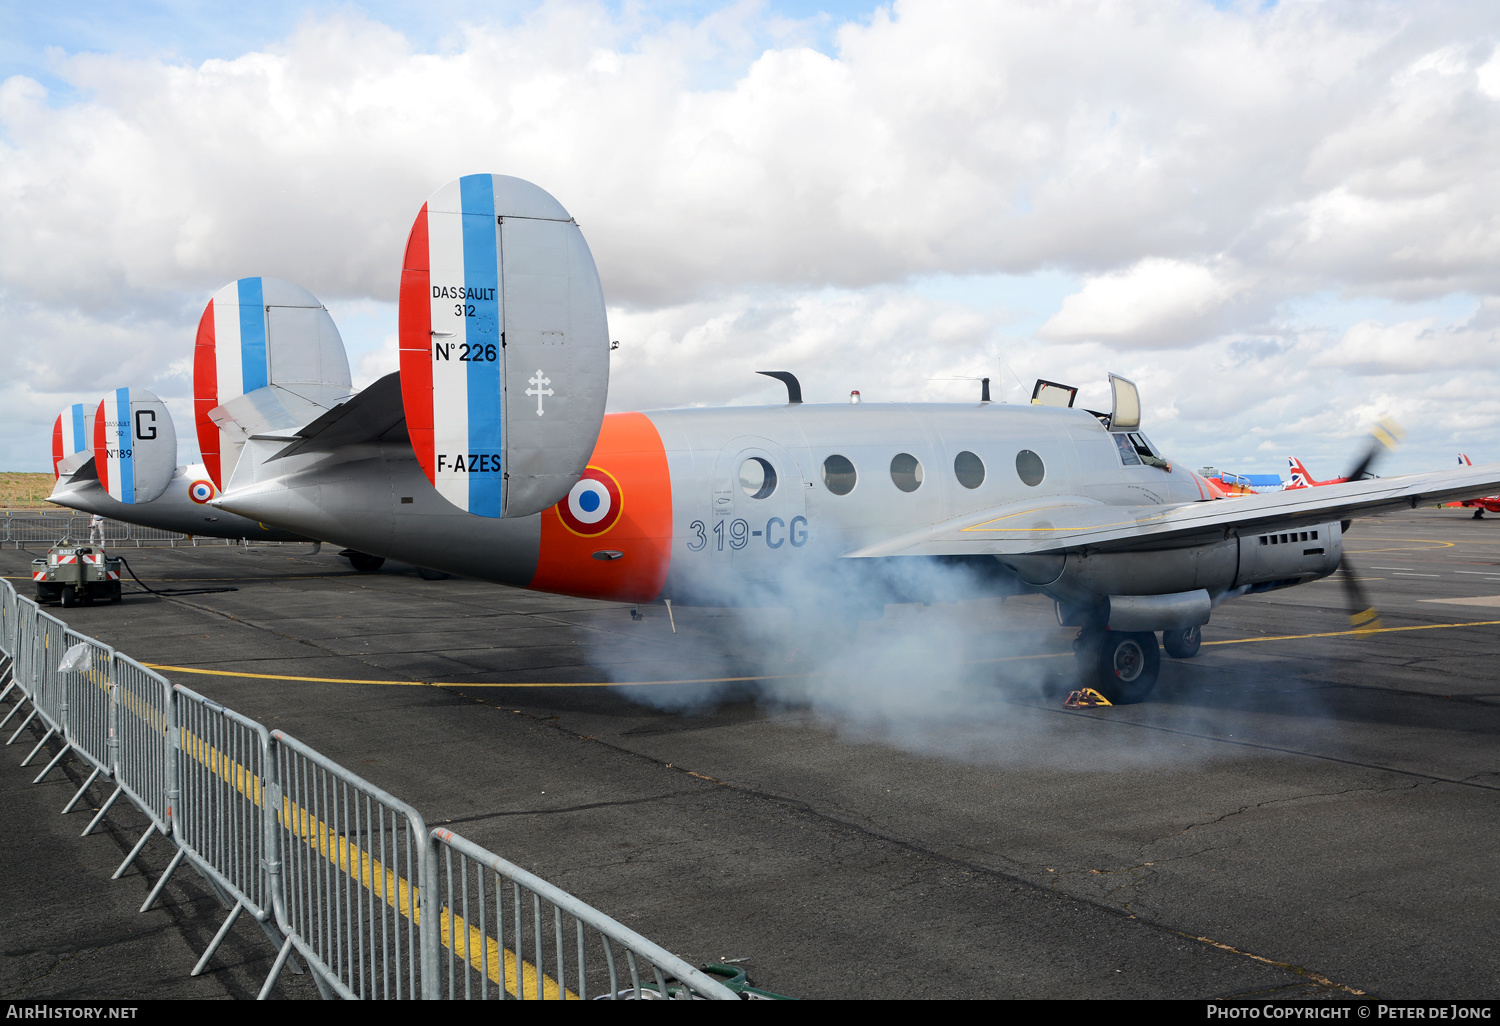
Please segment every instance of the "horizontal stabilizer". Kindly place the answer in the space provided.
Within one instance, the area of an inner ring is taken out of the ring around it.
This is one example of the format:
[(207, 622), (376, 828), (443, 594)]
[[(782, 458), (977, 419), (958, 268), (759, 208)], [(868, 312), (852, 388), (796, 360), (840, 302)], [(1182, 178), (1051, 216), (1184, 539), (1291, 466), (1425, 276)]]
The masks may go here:
[(56, 463), (57, 479), (59, 484), (76, 476), (86, 467), (92, 467), (94, 456), (92, 449), (72, 453)]
[(347, 402), (328, 411), (295, 432), (298, 440), (276, 453), (272, 460), (312, 452), (327, 452), (342, 446), (378, 440), (400, 426), (404, 420), (399, 373), (391, 373), (379, 379)]

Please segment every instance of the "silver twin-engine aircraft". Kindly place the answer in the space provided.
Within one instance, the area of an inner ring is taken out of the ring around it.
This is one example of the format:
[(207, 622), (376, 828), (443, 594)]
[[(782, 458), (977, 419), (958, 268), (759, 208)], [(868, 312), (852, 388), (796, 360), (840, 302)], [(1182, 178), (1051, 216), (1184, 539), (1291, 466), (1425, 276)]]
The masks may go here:
[[(1316, 580), (1339, 568), (1349, 518), (1482, 494), (1500, 485), (1500, 465), (1363, 481), (1368, 457), (1345, 485), (1220, 500), (1199, 475), (1165, 458), (1141, 432), (1138, 390), (1117, 376), (1109, 413), (1071, 408), (1072, 391), (1038, 383), (1048, 397), (1067, 392), (1066, 404), (805, 404), (792, 374), (772, 371), (789, 389), (785, 405), (604, 414), (610, 346), (600, 279), (578, 226), (552, 195), (521, 179), (475, 174), (447, 184), (423, 206), (408, 238), (400, 289), (400, 368), (346, 401), (332, 387), (298, 407), (245, 401), (253, 381), (233, 382), (215, 368), (248, 360), (242, 339), (255, 335), (270, 351), (308, 329), (243, 298), (243, 282), (225, 288), (241, 296), (233, 339), (199, 337), (194, 377), (200, 446), (219, 495), (207, 504), (278, 529), (429, 568), (514, 586), (606, 600), (710, 605), (841, 604), (878, 611), (885, 602), (941, 600), (959, 579), (967, 594), (1041, 592), (1056, 600), (1060, 623), (1081, 628), (1077, 646), (1087, 682), (1115, 702), (1139, 701), (1153, 688), (1159, 669), (1158, 631), (1173, 656), (1193, 655), (1216, 602)], [(1374, 612), (1352, 591), (1356, 626), (1370, 626)]]

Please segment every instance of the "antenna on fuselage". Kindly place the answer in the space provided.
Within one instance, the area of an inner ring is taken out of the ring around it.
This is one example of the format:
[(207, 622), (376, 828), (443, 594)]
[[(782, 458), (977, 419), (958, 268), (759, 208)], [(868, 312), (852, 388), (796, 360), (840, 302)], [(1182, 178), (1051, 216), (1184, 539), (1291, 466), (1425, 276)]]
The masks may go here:
[(803, 403), (800, 384), (795, 375), (787, 371), (757, 371), (756, 373), (777, 379), (784, 383), (788, 392), (788, 405), (794, 405)]

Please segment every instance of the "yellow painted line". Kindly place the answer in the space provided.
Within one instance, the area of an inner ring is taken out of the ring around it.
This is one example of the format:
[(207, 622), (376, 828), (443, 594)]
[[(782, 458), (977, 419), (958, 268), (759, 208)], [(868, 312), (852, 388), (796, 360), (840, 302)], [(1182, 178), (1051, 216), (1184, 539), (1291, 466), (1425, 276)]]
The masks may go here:
[[(208, 676), (299, 682), (451, 688), (533, 688), (642, 686), (719, 683), (800, 679), (830, 675), (836, 671), (826, 671), (773, 675), (759, 675), (707, 678), (622, 681), (566, 682), (432, 682), (419, 681), (314, 677), (185, 667), (160, 664), (142, 663), (149, 668), (161, 672), (183, 673)], [(965, 661), (954, 665), (970, 665), (1055, 658), (1072, 653), (1041, 653), (1037, 654)]]
[(1366, 549), (1349, 549), (1348, 552), (1352, 554), (1364, 554), (1397, 551), (1425, 551), (1431, 549), (1451, 548), (1456, 547), (1457, 543), (1430, 539), (1390, 539), (1394, 542), (1408, 542), (1423, 545), (1426, 549), (1414, 548), (1406, 546)]
[(1085, 527), (1039, 527), (1031, 528), (993, 527), (989, 526), (1012, 518), (1037, 514), (1056, 509), (1073, 509), (1081, 507), (1073, 505), (1062, 505), (1050, 507), (1042, 507), (1019, 512), (1000, 517), (961, 529), (961, 533), (973, 531), (1006, 531), (1018, 533), (1029, 532), (1069, 532), (1074, 533), (1121, 526), (1144, 525), (1165, 518), (1165, 513), (1136, 519), (1106, 524), (1092, 524)]
[[(793, 674), (631, 681), (557, 682), (435, 682), (298, 676), (183, 667), (144, 663), (152, 670), (210, 676), (300, 682), (452, 688), (540, 688), (678, 685), (800, 679), (831, 675), (835, 670)], [(1291, 635), (1255, 637), (1202, 642), (1204, 647), (1275, 641), (1286, 641), (1412, 631), (1500, 625), (1499, 620), (1358, 629)], [(974, 665), (1071, 657), (1071, 651), (1004, 657), (967, 661), (953, 665)]]
[[(421, 925), (417, 888), (342, 835), (284, 796), (279, 816), (283, 826), (371, 894), (377, 896), (401, 916)], [(554, 978), (537, 972), (536, 967), (478, 930), (445, 906), (440, 913), (439, 936), (445, 948), (457, 943), (456, 953), (498, 985), (503, 978), (507, 992), (518, 997), (518, 987), (528, 999), (578, 999), (574, 992), (560, 987)], [(260, 778), (185, 728), (181, 734), (182, 750), (257, 806), (262, 807), (264, 799)], [(504, 976), (499, 964), (504, 960)]]
[[(679, 685), (803, 679), (831, 675), (836, 671), (822, 671), (792, 674), (626, 681), (558, 682), (446, 682), (318, 677), (185, 667), (161, 664), (143, 663), (149, 668), (160, 672), (305, 683), (329, 683), (386, 686), (451, 688), (553, 688)], [(1290, 635), (1254, 637), (1203, 642), (1204, 647), (1276, 641), (1288, 641), (1412, 631), (1500, 625), (1500, 620), (1357, 629)], [(1072, 652), (1053, 652), (965, 661), (951, 665), (975, 665), (1072, 657)]]
[(1487, 621), (1463, 622), (1366, 629), (1355, 629), (1340, 631), (1293, 635), (1256, 637), (1203, 642), (1204, 647), (1212, 645), (1227, 645), (1274, 641), (1284, 641), (1362, 635), (1437, 629), (1500, 625), (1500, 620)]
[(499, 688), (551, 687), (598, 687), (732, 682), (802, 678), (827, 674), (790, 674), (774, 676), (751, 676), (669, 680), (607, 682), (485, 682), (477, 683), (335, 678), (253, 673), (247, 672), (193, 668), (155, 664), (143, 664), (154, 670), (210, 676), (260, 679), (282, 681), (397, 686), (468, 688), (478, 687)]

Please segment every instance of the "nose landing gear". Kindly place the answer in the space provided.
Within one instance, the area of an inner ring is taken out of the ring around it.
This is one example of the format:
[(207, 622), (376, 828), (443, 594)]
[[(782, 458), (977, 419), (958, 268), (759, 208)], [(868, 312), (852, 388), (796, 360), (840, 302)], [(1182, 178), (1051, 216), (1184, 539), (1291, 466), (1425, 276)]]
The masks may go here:
[(1202, 644), (1201, 627), (1193, 627), (1185, 630), (1170, 630), (1162, 632), (1162, 643), (1168, 655), (1180, 659), (1191, 658), (1197, 654)]

